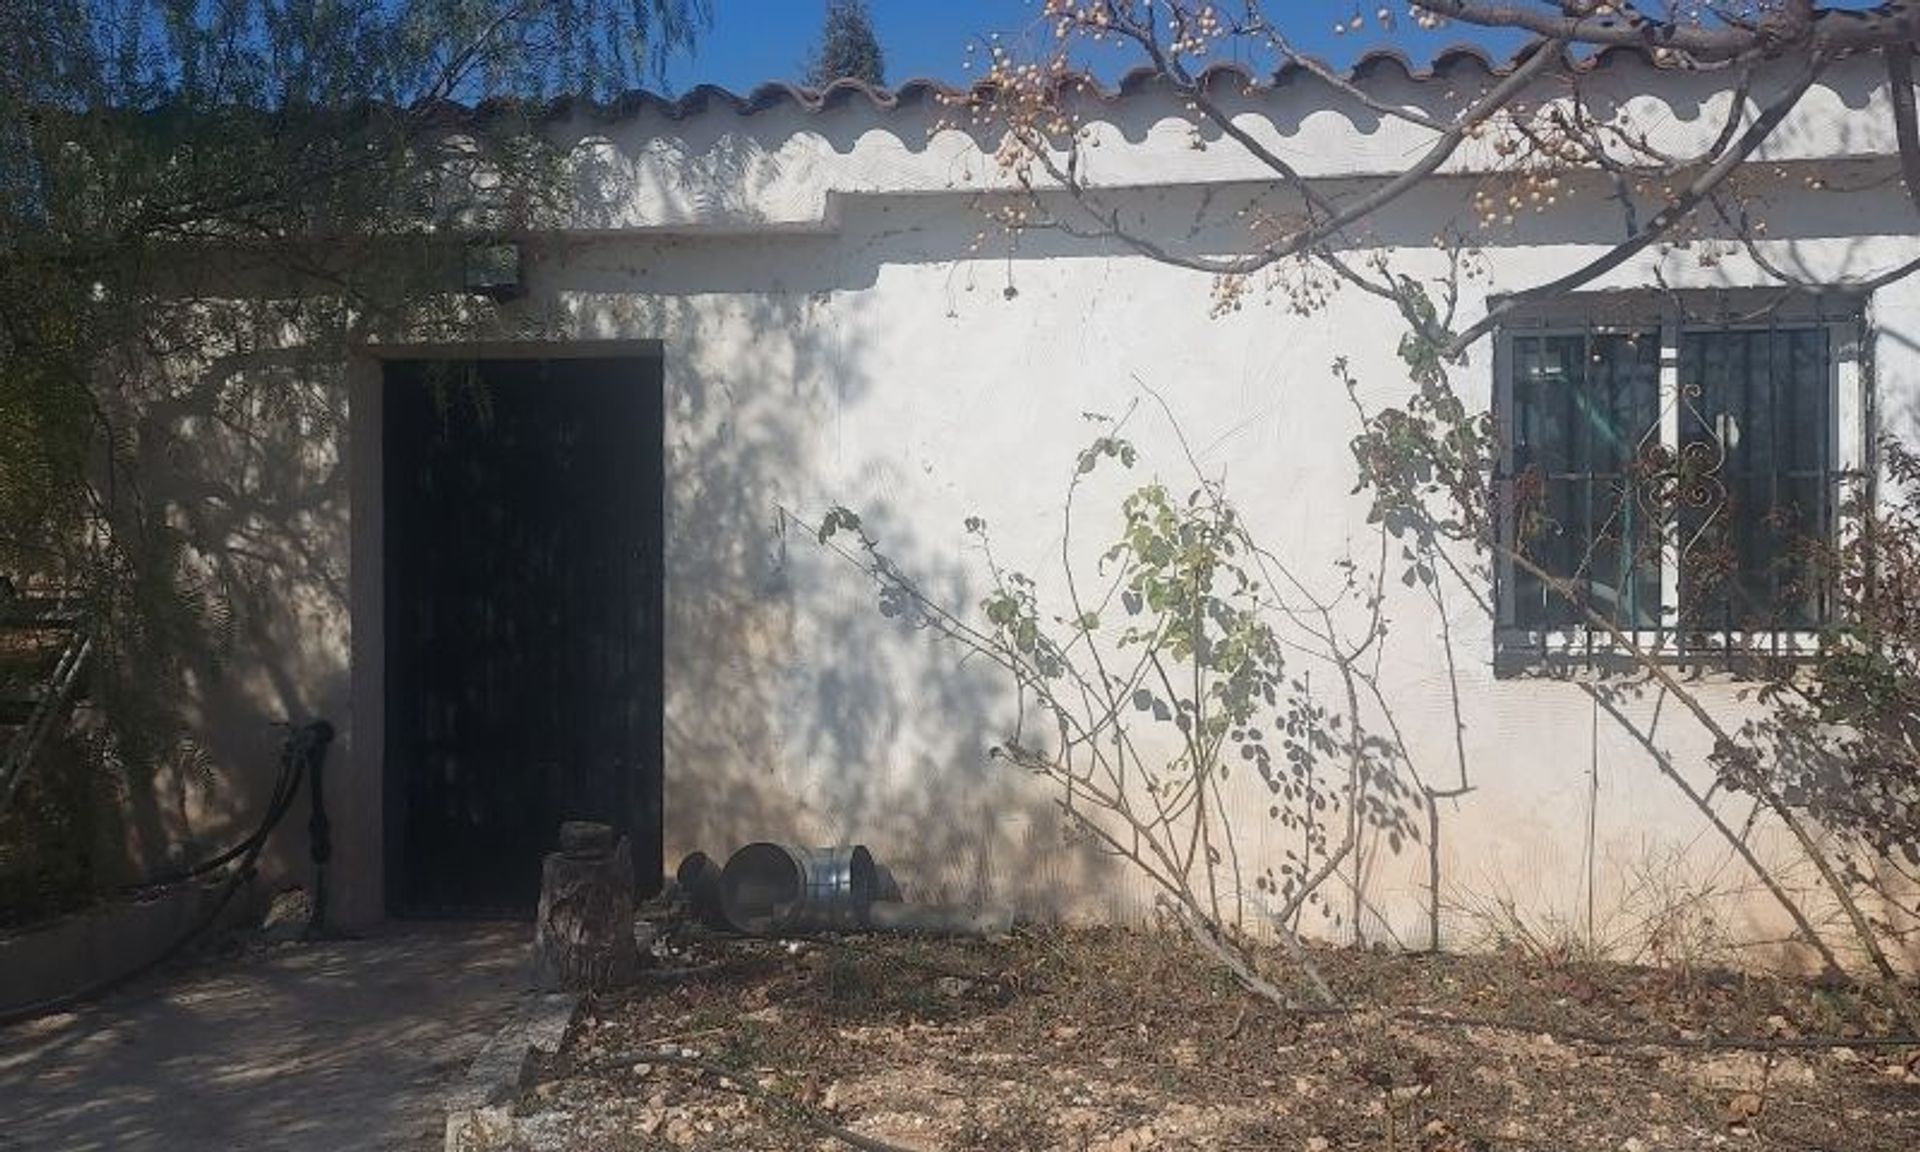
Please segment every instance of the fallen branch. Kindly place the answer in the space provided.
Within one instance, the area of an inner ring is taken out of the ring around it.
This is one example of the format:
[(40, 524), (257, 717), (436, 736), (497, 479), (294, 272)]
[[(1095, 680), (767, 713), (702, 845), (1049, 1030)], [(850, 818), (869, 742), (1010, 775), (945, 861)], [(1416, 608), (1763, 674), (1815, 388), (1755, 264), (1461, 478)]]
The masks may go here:
[(574, 1071), (583, 1075), (603, 1075), (629, 1069), (638, 1063), (688, 1068), (710, 1074), (718, 1080), (717, 1087), (775, 1106), (817, 1132), (865, 1152), (908, 1152), (912, 1150), (859, 1133), (831, 1122), (818, 1111), (786, 1095), (763, 1088), (744, 1078), (742, 1072), (703, 1058), (670, 1051), (644, 1050), (615, 1055), (582, 1066)]
[[(1767, 1036), (1640, 1036), (1575, 1029), (1493, 1017), (1461, 1016), (1428, 1009), (1342, 1003), (1302, 951), (1293, 955), (1328, 1002), (1320, 1005), (1302, 1004), (1252, 968), (1245, 959), (1205, 933), (1204, 926), (1163, 898), (1162, 907), (1180, 923), (1192, 940), (1250, 992), (1297, 1019), (1345, 1019), (1368, 1014), (1403, 1024), (1486, 1029), (1534, 1036), (1547, 1035), (1562, 1043), (1576, 1043), (1599, 1047), (1648, 1047), (1687, 1051), (1747, 1051), (1764, 1052), (1850, 1048), (1920, 1048), (1920, 1035), (1771, 1037)], [(1297, 948), (1299, 943), (1282, 930), (1282, 940)]]
[(1483, 1029), (1550, 1037), (1560, 1043), (1575, 1043), (1598, 1047), (1647, 1047), (1686, 1051), (1739, 1051), (1770, 1052), (1800, 1050), (1831, 1050), (1845, 1048), (1920, 1048), (1920, 1035), (1906, 1034), (1852, 1037), (1832, 1036), (1782, 1037), (1746, 1036), (1635, 1036), (1529, 1024), (1522, 1021), (1452, 1015), (1437, 1011), (1407, 1008), (1388, 1011), (1387, 1019), (1414, 1025), (1439, 1025)]
[(1255, 970), (1248, 961), (1216, 936), (1202, 917), (1163, 895), (1159, 902), (1163, 910), (1180, 924), (1192, 941), (1224, 967), (1247, 990), (1287, 1012), (1304, 1015), (1332, 1016), (1349, 1014), (1305, 953), (1304, 949), (1283, 922), (1275, 921), (1276, 934), (1287, 946), (1290, 954), (1326, 1003), (1322, 1006), (1301, 1005), (1277, 985)]

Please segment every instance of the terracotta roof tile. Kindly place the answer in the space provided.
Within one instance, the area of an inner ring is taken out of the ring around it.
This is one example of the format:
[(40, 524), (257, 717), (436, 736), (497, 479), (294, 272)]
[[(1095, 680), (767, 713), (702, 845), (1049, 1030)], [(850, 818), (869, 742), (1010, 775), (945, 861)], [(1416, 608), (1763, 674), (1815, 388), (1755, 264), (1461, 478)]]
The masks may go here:
[[(788, 105), (810, 112), (830, 110), (862, 99), (881, 111), (938, 100), (963, 102), (984, 96), (992, 86), (986, 81), (962, 88), (929, 78), (914, 78), (889, 88), (869, 85), (856, 79), (840, 79), (819, 90), (784, 82), (764, 83), (743, 94), (715, 85), (701, 84), (674, 98), (649, 91), (634, 91), (607, 102), (562, 97), (543, 106), (535, 114), (544, 119), (580, 115), (607, 120), (624, 119), (645, 111), (678, 121), (721, 108), (745, 116)], [(1460, 44), (1441, 49), (1424, 65), (1417, 65), (1399, 49), (1373, 49), (1360, 56), (1343, 74), (1348, 81), (1361, 87), (1391, 77), (1418, 83), (1449, 79), (1466, 72), (1495, 77), (1509, 73), (1526, 54), (1498, 61), (1476, 45)], [(1311, 69), (1292, 61), (1263, 79), (1239, 64), (1212, 64), (1199, 77), (1208, 88), (1229, 81), (1248, 90), (1275, 89), (1311, 76)], [(1086, 72), (1063, 76), (1061, 83), (1105, 101), (1120, 100), (1153, 88), (1159, 79), (1151, 68), (1136, 68), (1110, 86)], [(1568, 59), (1569, 68), (1582, 72), (1610, 67), (1625, 58), (1651, 63), (1652, 55), (1639, 49), (1615, 47)], [(526, 113), (524, 106), (508, 101), (489, 100), (472, 107), (448, 106), (449, 113), (482, 117)]]

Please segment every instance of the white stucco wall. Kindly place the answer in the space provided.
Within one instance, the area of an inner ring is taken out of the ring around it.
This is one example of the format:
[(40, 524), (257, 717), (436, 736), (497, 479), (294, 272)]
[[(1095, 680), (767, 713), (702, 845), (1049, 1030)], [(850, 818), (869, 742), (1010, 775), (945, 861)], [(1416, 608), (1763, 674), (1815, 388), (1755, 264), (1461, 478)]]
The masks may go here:
[[(990, 522), (1001, 562), (1045, 577), (1059, 546), (1059, 504), (1091, 411), (1117, 414), (1156, 391), (1267, 546), (1331, 590), (1339, 558), (1375, 548), (1347, 446), (1357, 424), (1328, 366), (1344, 355), (1372, 403), (1397, 402), (1408, 389), (1391, 308), (1349, 289), (1304, 318), (1268, 297), (1214, 320), (1206, 279), (1114, 248), (1038, 233), (982, 244), (976, 193), (996, 179), (974, 139), (935, 129), (943, 108), (878, 109), (858, 98), (816, 112), (794, 107), (578, 125), (596, 194), (575, 234), (528, 242), (528, 289), (514, 324), (556, 340), (661, 340), (667, 395), (667, 864), (694, 847), (716, 855), (755, 838), (867, 842), (919, 896), (1011, 900), (1034, 914), (1144, 915), (1151, 893), (1123, 869), (1063, 840), (1048, 791), (986, 756), (1005, 731), (1011, 697), (990, 673), (879, 615), (869, 586), (788, 518), (855, 507), (892, 555), (948, 605), (967, 610), (985, 590), (984, 562), (962, 529), (968, 515)], [(1456, 583), (1443, 586), (1445, 607), (1390, 580), (1384, 693), (1420, 774), (1441, 788), (1457, 782), (1455, 692), (1469, 795), (1442, 803), (1443, 944), (1469, 943), (1489, 925), (1478, 913), (1508, 900), (1534, 924), (1583, 927), (1590, 883), (1598, 933), (1625, 935), (1664, 898), (1703, 890), (1730, 934), (1750, 943), (1780, 938), (1783, 920), (1659, 769), (1662, 754), (1703, 787), (1706, 736), (1657, 690), (1626, 691), (1611, 717), (1581, 680), (1494, 679), (1491, 622)], [(1806, 157), (1850, 153), (1867, 176), (1884, 175), (1887, 126), (1868, 77), (1841, 70), (1790, 122), (1765, 173), (1770, 255), (1823, 275), (1876, 270), (1913, 257), (1912, 208), (1896, 180), (1855, 179), (1860, 192), (1809, 192), (1806, 178), (1840, 170)], [(1232, 252), (1231, 205), (1262, 194), (1258, 170), (1223, 144), (1196, 151), (1151, 92), (1107, 106), (1099, 174), (1143, 232)], [(377, 372), (362, 364), (353, 391), (353, 702), (349, 748), (359, 852), (377, 854), (379, 756)], [(1328, 108), (1329, 96), (1300, 82), (1249, 103), (1279, 146), (1327, 179), (1361, 179), (1404, 163), (1420, 131)], [(1537, 283), (1603, 251), (1622, 226), (1593, 193), (1485, 239), (1486, 276), (1467, 283), (1462, 316), (1479, 315), (1488, 295)], [(1920, 438), (1920, 287), (1902, 281), (1872, 299), (1875, 404), (1883, 430)], [(1448, 222), (1468, 223), (1476, 160), (1470, 149), (1450, 176), (1402, 200), (1365, 230), (1405, 273), (1438, 275), (1445, 265), (1430, 240)], [(1363, 936), (1426, 945), (1427, 847), (1380, 841), (1362, 855)], [(1623, 69), (1595, 81), (1679, 94), (1639, 106), (1674, 150), (1718, 130), (1711, 79)], [(1737, 254), (1703, 267), (1692, 249), (1636, 259), (1594, 287), (1698, 286), (1765, 283)], [(1137, 474), (1188, 487), (1172, 428), (1147, 404), (1128, 431), (1143, 449)], [(1282, 849), (1262, 792), (1247, 792), (1240, 846), (1249, 880)], [(1115, 477), (1082, 496), (1080, 537), (1089, 549), (1110, 539), (1124, 485)], [(1471, 78), (1378, 81), (1383, 94), (1441, 106)], [(1456, 377), (1471, 404), (1491, 403), (1492, 353), (1482, 342)], [(1752, 834), (1762, 857), (1792, 867), (1786, 846), (1762, 823)], [(1737, 713), (1737, 684), (1701, 683), (1701, 697)], [(377, 906), (377, 881), (352, 898), (363, 916)], [(1746, 807), (1721, 797), (1727, 820), (1743, 825)]]

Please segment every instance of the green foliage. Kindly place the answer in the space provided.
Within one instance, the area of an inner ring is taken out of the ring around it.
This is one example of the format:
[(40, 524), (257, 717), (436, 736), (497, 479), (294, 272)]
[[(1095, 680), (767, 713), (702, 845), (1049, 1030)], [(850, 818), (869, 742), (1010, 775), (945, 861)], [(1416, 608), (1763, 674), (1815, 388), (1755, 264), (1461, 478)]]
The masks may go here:
[[(1490, 412), (1471, 412), (1453, 388), (1444, 349), (1450, 337), (1426, 289), (1404, 277), (1398, 284), (1397, 303), (1409, 326), (1398, 347), (1414, 390), (1403, 404), (1371, 413), (1361, 411), (1362, 429), (1351, 445), (1359, 468), (1355, 492), (1370, 491), (1374, 500), (1369, 519), (1409, 545), (1409, 555), (1425, 554), (1442, 541), (1464, 542), (1480, 548), (1493, 538), (1495, 521), (1489, 482), (1499, 449), (1498, 430)], [(1331, 367), (1357, 410), (1358, 385), (1344, 356)], [(1432, 583), (1433, 570), (1422, 561), (1407, 567), (1406, 583)]]
[[(996, 747), (996, 756), (1056, 785), (1062, 811), (1087, 840), (1139, 867), (1188, 922), (1219, 942), (1238, 941), (1250, 909), (1288, 929), (1302, 907), (1323, 906), (1336, 925), (1347, 915), (1319, 887), (1357, 843), (1361, 827), (1377, 830), (1393, 852), (1420, 836), (1411, 815), (1425, 802), (1400, 776), (1404, 758), (1396, 743), (1365, 730), (1358, 722), (1359, 662), (1378, 637), (1377, 600), (1347, 574), (1365, 620), (1357, 643), (1342, 638), (1332, 602), (1317, 600), (1288, 575), (1282, 560), (1259, 546), (1218, 483), (1200, 476), (1183, 496), (1158, 479), (1131, 485), (1119, 504), (1116, 531), (1092, 565), (1079, 558), (1071, 536), (1077, 500), (1113, 466), (1131, 470), (1140, 454), (1113, 421), (1074, 459), (1063, 510), (1066, 529), (1058, 570), (1035, 576), (998, 563), (983, 517), (968, 517), (964, 526), (984, 557), (989, 582), (975, 619), (930, 599), (845, 508), (829, 509), (819, 531), (821, 541), (861, 567), (878, 588), (882, 613), (931, 632), (1009, 672), (1022, 701), (1022, 722)], [(1244, 870), (1237, 848), (1260, 788), (1280, 847), (1274, 866)], [(1331, 707), (1319, 697), (1329, 686), (1346, 698), (1344, 708)], [(1315, 668), (1331, 672), (1315, 690)]]
[[(508, 0), (417, 0), (354, 4), (259, 0), (186, 5), (165, 0), (0, 0), (9, 67), (0, 78), (0, 578), (56, 589), (85, 608), (99, 658), (88, 690), (107, 725), (99, 753), (132, 773), (199, 760), (181, 719), (186, 676), (214, 672), (234, 630), (237, 581), (270, 598), (286, 581), (272, 566), (302, 543), (262, 550), (257, 539), (202, 539), (191, 515), (208, 497), (165, 490), (155, 473), (219, 483), (228, 502), (253, 500), (265, 475), (288, 487), (303, 483), (293, 462), (336, 441), (344, 347), (391, 332), (455, 338), (497, 318), (494, 306), (457, 294), (463, 240), (538, 225), (566, 203), (566, 160), (534, 130), (539, 102), (564, 93), (608, 97), (654, 71), (710, 20), (708, 0), (561, 0), (529, 6)], [(448, 102), (485, 102), (487, 114), (450, 119)]]
[(810, 86), (823, 87), (839, 79), (852, 78), (877, 87), (885, 83), (884, 55), (874, 31), (865, 0), (827, 0), (820, 43), (816, 47), (808, 64), (806, 79)]
[[(1724, 747), (1716, 759), (1723, 783), (1739, 791), (1776, 793), (1786, 804), (1811, 816), (1859, 856), (1850, 862), (1857, 880), (1869, 883), (1911, 908), (1911, 883), (1920, 877), (1920, 456), (1891, 438), (1882, 443), (1881, 454), (1889, 484), (1883, 493), (1862, 492), (1846, 506), (1853, 527), (1835, 543), (1814, 542), (1813, 569), (1835, 601), (1834, 621), (1811, 661), (1778, 664), (1759, 695), (1773, 706), (1763, 718), (1746, 725), (1749, 748)], [(1906, 872), (1904, 884), (1890, 884), (1875, 868)]]
[(1197, 665), (1207, 671), (1204, 701), (1181, 700), (1175, 723), (1184, 732), (1193, 728), (1196, 713), (1205, 713), (1196, 735), (1217, 742), (1232, 728), (1250, 722), (1258, 705), (1277, 705), (1285, 664), (1279, 643), (1260, 612), (1260, 584), (1238, 560), (1248, 543), (1233, 507), (1207, 499), (1204, 488), (1177, 503), (1162, 484), (1150, 483), (1134, 491), (1123, 504), (1124, 532), (1103, 558), (1107, 564), (1120, 564), (1124, 578), (1120, 600), (1125, 613), (1136, 619), (1117, 638), (1122, 649), (1158, 644), (1170, 660)]

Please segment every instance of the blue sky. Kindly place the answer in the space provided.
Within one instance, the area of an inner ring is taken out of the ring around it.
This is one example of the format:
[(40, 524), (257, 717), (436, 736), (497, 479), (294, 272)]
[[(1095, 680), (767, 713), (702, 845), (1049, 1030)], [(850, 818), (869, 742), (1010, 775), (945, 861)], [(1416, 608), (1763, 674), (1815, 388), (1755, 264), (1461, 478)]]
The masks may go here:
[[(713, 0), (715, 22), (694, 57), (674, 60), (666, 82), (676, 92), (700, 83), (714, 83), (743, 92), (764, 81), (797, 79), (804, 71), (806, 57), (818, 34), (824, 0)], [(962, 67), (967, 43), (994, 31), (1008, 37), (1038, 34), (1035, 26), (1041, 0), (869, 0), (870, 12), (884, 52), (890, 84), (922, 76), (959, 82), (969, 77)], [(1377, 32), (1334, 36), (1333, 24), (1352, 18), (1363, 9), (1349, 0), (1279, 0), (1298, 14), (1296, 39), (1302, 49), (1341, 65), (1366, 48), (1382, 42)], [(1391, 42), (1417, 59), (1429, 58), (1436, 49), (1472, 38), (1457, 28), (1429, 34), (1410, 29), (1395, 33)], [(1111, 73), (1114, 66), (1096, 64), (1096, 71)], [(1364, 8), (1370, 13), (1380, 5), (1376, 0)], [(1514, 43), (1509, 36), (1495, 47)], [(1391, 5), (1404, 12), (1404, 2)], [(1134, 63), (1129, 56), (1120, 67)]]

